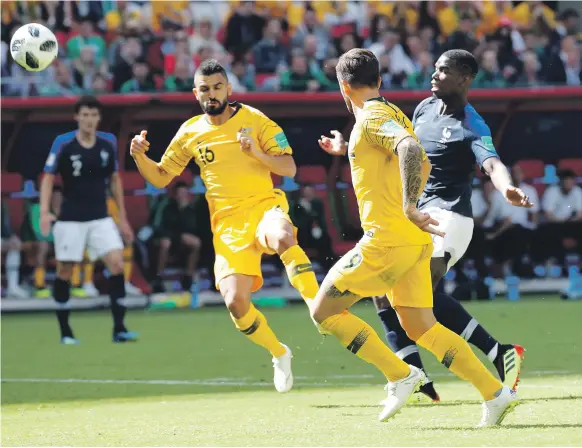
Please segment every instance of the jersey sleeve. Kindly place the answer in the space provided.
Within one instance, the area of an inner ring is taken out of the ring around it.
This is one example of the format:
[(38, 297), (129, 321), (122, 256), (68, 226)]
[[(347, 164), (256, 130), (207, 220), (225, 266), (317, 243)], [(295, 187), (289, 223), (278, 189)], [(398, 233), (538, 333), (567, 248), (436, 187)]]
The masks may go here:
[(468, 116), (468, 119), (466, 123), (466, 128), (472, 151), (479, 166), (482, 167), (484, 161), (492, 157), (500, 158), (494, 146), (491, 131), (481, 116), (474, 112)]
[(183, 130), (181, 128), (176, 134), (167, 148), (159, 164), (160, 168), (161, 168), (168, 173), (174, 176), (179, 176), (190, 162), (192, 155), (187, 153), (187, 148), (185, 148), (185, 142)]
[(396, 149), (398, 144), (407, 137), (411, 137), (415, 138), (413, 134), (409, 133), (401, 123), (396, 120), (396, 118), (387, 112), (374, 112), (365, 120), (362, 126), (362, 130), (363, 138), (370, 144), (380, 148), (389, 155), (396, 154)]
[(258, 116), (259, 129), (258, 134), (258, 145), (265, 154), (277, 156), (284, 155), (292, 155), (292, 149), (289, 144), (286, 135), (280, 126), (272, 120), (260, 113)]
[(59, 136), (54, 140), (45, 163), (44, 170), (45, 173), (52, 174), (54, 175), (58, 173), (59, 162), (59, 158), (63, 148), (67, 140), (63, 136)]
[(116, 172), (118, 171), (118, 144), (117, 139), (114, 134), (108, 133), (101, 133), (100, 136), (104, 139), (111, 145), (113, 161), (113, 171)]

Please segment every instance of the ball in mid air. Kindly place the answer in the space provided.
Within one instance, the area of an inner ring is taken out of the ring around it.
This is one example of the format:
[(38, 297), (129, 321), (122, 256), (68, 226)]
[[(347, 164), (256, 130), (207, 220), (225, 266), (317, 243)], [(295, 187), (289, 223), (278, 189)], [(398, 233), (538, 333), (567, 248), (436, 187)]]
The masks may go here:
[(42, 24), (30, 23), (19, 28), (14, 34), (11, 40), (10, 47), (11, 54), (15, 62), (27, 71), (36, 72), (46, 69), (54, 60), (57, 56), (58, 52), (58, 42), (53, 32)]

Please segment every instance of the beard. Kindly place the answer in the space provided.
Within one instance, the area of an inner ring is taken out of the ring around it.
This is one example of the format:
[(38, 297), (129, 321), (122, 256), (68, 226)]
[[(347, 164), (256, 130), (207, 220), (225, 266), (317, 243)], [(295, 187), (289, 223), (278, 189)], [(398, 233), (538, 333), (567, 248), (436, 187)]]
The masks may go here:
[(203, 104), (201, 104), (201, 109), (202, 107), (203, 112), (209, 115), (214, 116), (222, 114), (226, 108), (228, 104), (228, 98), (226, 98), (223, 102), (219, 102), (216, 100), (211, 100), (218, 103), (218, 105), (209, 105), (210, 100)]

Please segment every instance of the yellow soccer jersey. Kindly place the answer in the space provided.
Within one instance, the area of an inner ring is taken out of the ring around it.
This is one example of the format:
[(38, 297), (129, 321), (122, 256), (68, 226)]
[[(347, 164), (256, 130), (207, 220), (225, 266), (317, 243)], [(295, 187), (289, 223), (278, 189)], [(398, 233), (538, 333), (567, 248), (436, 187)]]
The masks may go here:
[(274, 189), (269, 169), (255, 158), (244, 153), (241, 149), (237, 137), (238, 131), (251, 135), (261, 150), (270, 155), (292, 155), (292, 150), (282, 129), (273, 121), (256, 109), (240, 103), (232, 103), (237, 109), (234, 115), (225, 123), (218, 126), (210, 124), (204, 115), (194, 117), (184, 123), (173, 139), (162, 158), (159, 166), (171, 175), (179, 176), (192, 158), (200, 167), (202, 179), (207, 189), (206, 195), (212, 217), (217, 211), (222, 216), (227, 215), (242, 207), (249, 206), (273, 194)]
[(380, 97), (366, 101), (363, 112), (357, 119), (349, 140), (348, 154), (351, 167), (352, 180), (358, 204), (361, 223), (365, 234), (374, 242), (383, 246), (404, 246), (429, 244), (431, 240), (430, 235), (422, 231), (405, 217), (403, 210), (402, 185), (398, 157), (394, 150), (402, 139), (411, 136), (418, 140), (413, 131), (412, 124), (400, 109)]

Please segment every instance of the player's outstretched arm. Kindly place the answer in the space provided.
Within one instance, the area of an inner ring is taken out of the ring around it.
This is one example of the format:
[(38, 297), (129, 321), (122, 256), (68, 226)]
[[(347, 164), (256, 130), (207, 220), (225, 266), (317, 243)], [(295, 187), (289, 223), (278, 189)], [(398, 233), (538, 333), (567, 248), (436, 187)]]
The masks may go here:
[(131, 140), (130, 153), (134, 159), (141, 175), (152, 185), (157, 188), (164, 188), (170, 183), (174, 176), (169, 173), (160, 167), (160, 165), (147, 157), (145, 153), (149, 150), (149, 143), (146, 138), (147, 134), (147, 131), (143, 131), (138, 135), (137, 135)]
[(501, 161), (498, 157), (490, 157), (483, 162), (483, 168), (486, 174), (490, 177), (493, 184), (497, 190), (501, 192), (507, 201), (512, 205), (529, 208), (534, 205), (526, 194), (520, 189), (514, 186), (508, 169)]

